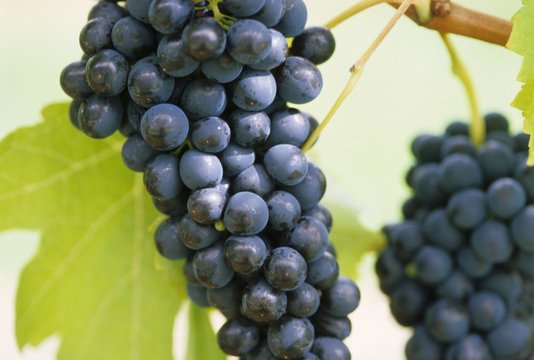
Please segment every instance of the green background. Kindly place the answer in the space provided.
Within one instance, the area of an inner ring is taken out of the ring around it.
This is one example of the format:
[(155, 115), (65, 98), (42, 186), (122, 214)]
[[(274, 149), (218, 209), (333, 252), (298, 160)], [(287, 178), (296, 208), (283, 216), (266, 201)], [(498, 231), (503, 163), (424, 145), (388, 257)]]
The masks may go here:
[[(396, 220), (399, 216), (398, 208), (407, 191), (402, 180), (403, 173), (411, 161), (407, 150), (410, 138), (422, 131), (437, 132), (442, 130), (450, 120), (465, 118), (469, 113), (462, 87), (450, 73), (450, 62), (437, 34), (418, 27), (407, 19), (402, 19), (370, 62), (359, 84), (311, 153), (329, 179), (328, 198), (352, 206), (367, 226), (378, 229), (382, 223)], [(58, 84), (58, 76), (62, 68), (79, 57), (78, 35), (93, 0), (14, 1), (0, 0), (0, 138), (18, 127), (35, 123), (40, 119), (40, 109), (48, 103), (66, 99)], [(509, 106), (520, 86), (515, 80), (520, 64), (520, 57), (499, 47), (455, 37), (454, 41), (472, 73), (483, 111), (500, 111), (509, 116), (516, 130), (521, 128), (521, 115)], [(389, 316), (386, 301), (377, 290), (369, 257), (362, 266), (362, 276), (359, 281), (363, 294), (362, 306), (353, 314), (353, 333), (347, 341), (356, 359), (402, 359), (402, 347), (408, 333), (395, 325)], [(19, 271), (37, 249), (38, 234), (14, 231), (0, 234), (0, 359), (53, 359), (59, 339), (52, 339), (36, 349), (26, 349), (19, 355), (13, 333), (15, 290)], [(337, 49), (333, 58), (321, 68), (325, 82), (322, 94), (315, 102), (301, 107), (321, 120), (346, 82), (349, 67), (367, 47), (392, 13), (392, 8), (382, 5), (348, 21), (335, 29)], [(329, 1), (306, 0), (309, 10), (309, 25), (321, 24), (355, 2), (344, 0)], [(464, 0), (457, 3), (508, 18), (520, 7), (520, 0)], [(179, 350), (179, 324), (175, 330)], [(2, 169), (2, 173), (9, 174), (9, 169)]]

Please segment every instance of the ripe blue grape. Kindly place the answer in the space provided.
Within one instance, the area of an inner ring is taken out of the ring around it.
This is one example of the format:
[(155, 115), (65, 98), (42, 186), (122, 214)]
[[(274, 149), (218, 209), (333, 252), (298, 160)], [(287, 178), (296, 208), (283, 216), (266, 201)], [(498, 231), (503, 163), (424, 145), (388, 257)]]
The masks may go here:
[(308, 265), (308, 273), (306, 279), (306, 281), (316, 288), (321, 290), (325, 290), (332, 286), (338, 278), (339, 274), (339, 266), (336, 259), (334, 255), (327, 251), (317, 260), (309, 264)]
[(218, 155), (224, 170), (224, 175), (229, 176), (233, 176), (237, 175), (254, 164), (255, 160), (255, 153), (253, 149), (242, 147), (235, 144), (231, 143)]
[(321, 310), (330, 315), (336, 317), (344, 317), (356, 310), (360, 302), (360, 293), (359, 289), (355, 283), (347, 277), (340, 276), (332, 286), (324, 291), (321, 296)]
[(307, 283), (303, 283), (300, 287), (292, 291), (287, 292), (287, 309), (288, 313), (298, 317), (310, 317), (314, 315), (317, 311), (321, 302), (320, 294), (313, 286)]
[(471, 187), (482, 187), (483, 178), (482, 171), (478, 163), (474, 159), (467, 155), (459, 154), (453, 154), (442, 161), (440, 165), (440, 174), (441, 184), (446, 191), (453, 193)]
[(441, 355), (442, 353), (442, 349), (439, 343), (438, 343), (429, 335), (424, 326), (418, 326), (411, 337), (408, 341), (405, 348), (405, 353), (407, 360), (438, 360), (442, 359)]
[(258, 164), (254, 164), (241, 172), (235, 177), (233, 187), (233, 192), (238, 192), (249, 191), (257, 194), (263, 197), (272, 192), (275, 187), (274, 183), (267, 173), (263, 165)]
[(184, 77), (193, 73), (199, 67), (199, 62), (193, 58), (187, 53), (181, 37), (177, 34), (171, 34), (162, 38), (157, 49), (157, 53), (159, 64), (163, 70), (168, 74), (175, 77)]
[(89, 86), (85, 77), (86, 73), (86, 66), (87, 62), (82, 60), (72, 63), (65, 67), (61, 73), (60, 78), (60, 84), (63, 90), (66, 94), (72, 98), (87, 98), (93, 94), (93, 90)]
[(188, 283), (186, 286), (186, 291), (188, 295), (188, 296), (191, 300), (196, 306), (205, 307), (209, 307), (209, 304), (207, 300), (207, 289), (201, 285)]
[(227, 321), (218, 332), (217, 336), (217, 340), (220, 347), (226, 354), (238, 356), (248, 353), (258, 345), (260, 337), (260, 330), (255, 324), (245, 319), (236, 318)]
[(287, 144), (281, 144), (271, 147), (266, 153), (264, 159), (264, 164), (266, 169), (270, 176), (274, 178), (279, 183), (290, 186), (296, 185), (302, 181), (306, 177), (308, 170), (308, 163), (305, 156), (296, 146)]
[(197, 79), (188, 83), (183, 92), (182, 97), (182, 104), (185, 111), (191, 116), (192, 120), (196, 120), (207, 117), (214, 116), (220, 116), (225, 110), (227, 103), (227, 96), (224, 86), (206, 79)]
[(247, 275), (259, 270), (268, 256), (268, 250), (263, 240), (256, 236), (230, 236), (225, 242), (225, 256), (228, 263), (235, 272)]
[(286, 1), (286, 10), (282, 18), (274, 28), (282, 33), (287, 37), (293, 37), (297, 36), (304, 30), (307, 20), (307, 9), (306, 5), (303, 0), (295, 0), (291, 1)]
[(105, 97), (95, 94), (81, 103), (79, 108), (78, 117), (78, 123), (81, 130), (87, 135), (93, 138), (99, 139), (109, 137), (118, 130), (122, 122), (124, 109), (121, 100), (117, 97)]
[(452, 342), (461, 338), (468, 333), (470, 324), (468, 311), (460, 302), (456, 302), (448, 299), (440, 299), (429, 307), (425, 316), (425, 324), (431, 336), (439, 342), (444, 343)]
[(234, 275), (234, 272), (230, 266), (226, 263), (224, 253), (224, 245), (220, 242), (215, 242), (214, 244), (207, 248), (202, 249), (196, 252), (193, 259), (193, 270), (196, 278), (203, 287), (210, 288), (221, 288), (228, 284), (232, 279)]
[(493, 355), (498, 359), (518, 359), (522, 358), (522, 353), (526, 350), (532, 335), (531, 331), (526, 324), (519, 320), (511, 319), (507, 320), (498, 327), (488, 334), (487, 340)]
[(328, 245), (328, 232), (324, 224), (315, 218), (307, 217), (301, 217), (292, 229), (287, 233), (285, 237), (281, 239), (280, 243), (286, 246), (288, 246), (300, 252), (300, 253), (308, 263), (318, 260), (324, 253)]
[(301, 147), (308, 138), (310, 131), (309, 121), (307, 116), (303, 113), (296, 109), (290, 108), (282, 108), (272, 113), (270, 117), (271, 119), (271, 132), (266, 144), (269, 147), (280, 144), (290, 144), (299, 147)]
[(180, 175), (183, 182), (189, 189), (194, 190), (209, 187), (214, 187), (221, 181), (223, 174), (223, 168), (218, 158), (214, 155), (198, 151), (199, 150), (188, 150), (183, 155), (180, 161)]
[(224, 52), (227, 45), (227, 34), (221, 26), (215, 19), (208, 17), (201, 18), (197, 18), (190, 22), (185, 28), (182, 34), (182, 39), (187, 52), (189, 55), (198, 61), (202, 62), (211, 60), (221, 56)]
[(487, 213), (485, 196), (483, 192), (477, 189), (467, 189), (454, 194), (450, 199), (446, 207), (447, 214), (451, 222), (457, 227), (464, 230), (470, 230), (481, 224), (486, 217)]
[(266, 141), (270, 134), (271, 130), (271, 122), (269, 116), (264, 112), (252, 112), (241, 110), (234, 110), (229, 116), (229, 121), (234, 141), (239, 145), (245, 147), (253, 147), (261, 145)]
[(129, 137), (124, 144), (121, 152), (123, 161), (126, 166), (131, 170), (137, 172), (144, 172), (146, 165), (156, 156), (160, 153), (160, 152), (152, 147), (138, 134), (134, 134)]
[(123, 8), (119, 6), (115, 3), (110, 1), (100, 1), (94, 5), (90, 11), (88, 15), (88, 20), (101, 17), (106, 19), (114, 23), (126, 16), (127, 16), (127, 12)]
[(260, 323), (266, 323), (278, 319), (286, 312), (287, 302), (287, 297), (286, 293), (273, 287), (263, 280), (259, 280), (255, 282), (252, 282), (244, 291), (242, 299), (242, 309), (245, 316), (254, 321)]
[(223, 84), (229, 83), (233, 81), (238, 78), (241, 73), (243, 69), (243, 65), (235, 60), (227, 53), (224, 53), (216, 58), (208, 61), (202, 62), (201, 66), (201, 70), (204, 75), (209, 79), (216, 82)]
[(294, 38), (291, 49), (291, 54), (295, 56), (299, 56), (307, 59), (317, 65), (324, 63), (333, 55), (335, 48), (335, 40), (330, 30), (323, 27), (311, 27), (306, 29)]
[(207, 289), (207, 299), (209, 304), (219, 310), (226, 318), (231, 319), (238, 317), (240, 314), (240, 310), (243, 287), (242, 282), (238, 279), (234, 278), (229, 284), (221, 288), (215, 288)]
[(460, 360), (464, 359), (477, 360), (488, 360), (492, 359), (491, 353), (487, 344), (482, 337), (476, 334), (469, 334), (456, 342), (447, 350), (445, 360)]
[(496, 294), (490, 291), (482, 291), (472, 295), (469, 299), (468, 306), (471, 323), (474, 328), (484, 331), (489, 331), (493, 329), (503, 322), (507, 314), (507, 308), (505, 302)]
[(462, 300), (464, 299), (473, 292), (473, 285), (472, 281), (467, 278), (462, 271), (457, 270), (452, 273), (447, 279), (438, 285), (436, 292), (440, 297), (447, 298), (454, 300)]
[(114, 26), (111, 35), (114, 48), (126, 57), (130, 59), (138, 59), (148, 55), (154, 50), (155, 42), (155, 32), (150, 26), (132, 17), (125, 17), (117, 22)]
[(314, 354), (320, 359), (337, 360), (350, 360), (351, 358), (350, 352), (346, 345), (340, 340), (335, 338), (329, 337), (317, 337), (314, 342), (311, 351)]
[(193, 2), (189, 0), (153, 0), (150, 5), (148, 14), (150, 23), (158, 32), (165, 34), (170, 34), (181, 31), (193, 16), (194, 8)]
[(139, 61), (132, 66), (128, 78), (128, 90), (131, 98), (139, 105), (145, 107), (150, 107), (157, 104), (165, 102), (170, 99), (174, 90), (174, 79), (163, 72), (159, 65), (156, 57), (148, 57)]
[(205, 118), (193, 123), (191, 131), (191, 140), (196, 149), (209, 153), (218, 153), (224, 150), (230, 144), (231, 133), (229, 125), (222, 119), (214, 116)]
[(513, 179), (509, 178), (501, 178), (491, 184), (487, 190), (487, 194), (486, 197), (489, 210), (496, 216), (502, 219), (509, 219), (515, 216), (525, 205), (527, 200), (525, 191), (524, 190), (520, 183)]
[(289, 316), (285, 316), (273, 322), (269, 325), (267, 336), (268, 345), (271, 351), (277, 356), (283, 358), (292, 358), (294, 359), (302, 356), (312, 348), (315, 334), (314, 327), (308, 319), (303, 319)]
[(215, 243), (221, 239), (221, 234), (212, 226), (199, 223), (194, 220), (190, 214), (186, 214), (180, 221), (179, 228), (180, 237), (185, 245), (187, 247), (193, 250), (203, 249)]
[(273, 101), (276, 95), (277, 88), (275, 78), (269, 71), (253, 70), (245, 69), (235, 81), (233, 84), (233, 91), (232, 100), (234, 104), (242, 110), (251, 111), (261, 111), (268, 107)]
[(255, 235), (261, 232), (266, 227), (268, 220), (268, 209), (264, 200), (256, 194), (251, 192), (238, 192), (229, 199), (227, 204), (223, 219), (224, 224), (227, 230), (233, 234), (238, 235)]
[(310, 102), (320, 94), (323, 86), (323, 79), (321, 74), (317, 67), (310, 61), (301, 57), (289, 56), (283, 64), (278, 69), (275, 77), (278, 90), (278, 95), (288, 102), (296, 104), (302, 104)]
[(507, 228), (505, 224), (496, 220), (488, 220), (475, 229), (471, 236), (471, 246), (475, 254), (483, 260), (492, 263), (497, 263), (504, 262), (511, 257), (513, 250), (513, 245)]
[(283, 63), (286, 59), (289, 51), (287, 41), (283, 34), (273, 29), (269, 29), (270, 34), (271, 38), (271, 46), (270, 50), (268, 54), (264, 59), (257, 63), (251, 64), (250, 63), (249, 67), (256, 70), (271, 70), (277, 67)]
[(454, 226), (450, 221), (445, 210), (443, 209), (437, 209), (430, 213), (423, 221), (423, 234), (433, 243), (447, 250), (454, 250), (460, 247), (465, 242), (466, 238), (465, 234)]
[(238, 17), (247, 17), (256, 14), (265, 4), (265, 0), (226, 0), (224, 3), (225, 8), (229, 11), (234, 15)]
[(148, 24), (149, 22), (149, 10), (152, 0), (127, 0), (127, 7), (130, 15), (138, 20)]
[(322, 198), (326, 190), (326, 178), (321, 170), (316, 166), (309, 162), (308, 167), (308, 171), (304, 179), (297, 184), (292, 186), (282, 186), (282, 189), (292, 194), (299, 202), (302, 209), (305, 210), (312, 208), (317, 205)]
[(90, 56), (95, 54), (101, 50), (112, 48), (113, 46), (111, 35), (114, 24), (109, 20), (102, 17), (98, 17), (89, 21), (80, 32), (79, 41), (82, 51), (86, 54)]
[(404, 326), (413, 326), (420, 322), (424, 316), (425, 309), (429, 302), (429, 296), (428, 291), (421, 283), (409, 280), (405, 280), (398, 285), (391, 294), (390, 310), (398, 323)]
[(140, 130), (143, 137), (147, 143), (157, 150), (166, 151), (177, 149), (185, 141), (189, 131), (189, 122), (184, 112), (176, 106), (171, 104), (159, 104), (154, 106), (144, 113), (141, 121)]
[(180, 237), (179, 230), (179, 218), (169, 218), (159, 225), (155, 233), (155, 240), (157, 249), (161, 255), (171, 260), (184, 259), (188, 254), (188, 250), (183, 243)]
[(187, 209), (193, 220), (202, 224), (211, 224), (218, 220), (222, 217), (223, 212), (226, 202), (226, 196), (218, 190), (214, 188), (203, 188), (192, 193), (187, 202)]
[(260, 22), (252, 19), (242, 19), (235, 22), (227, 31), (227, 49), (230, 55), (237, 61), (246, 65), (257, 63), (264, 59), (268, 56), (271, 46), (271, 36), (268, 28)]
[(176, 197), (180, 192), (183, 186), (179, 176), (178, 167), (178, 160), (174, 156), (167, 154), (160, 154), (146, 165), (144, 173), (144, 183), (147, 190), (150, 195), (163, 199), (170, 199)]
[(104, 96), (115, 96), (121, 93), (126, 88), (129, 66), (127, 61), (121, 54), (114, 50), (107, 49), (97, 53), (87, 61), (85, 74), (87, 82), (91, 89), (97, 93)]
[(279, 247), (271, 251), (270, 257), (267, 261), (264, 267), (263, 272), (266, 279), (273, 287), (285, 291), (290, 291), (295, 289), (302, 285), (305, 281), (308, 268), (305, 259), (295, 250), (289, 247)]
[(312, 323), (314, 327), (316, 336), (322, 336), (333, 337), (342, 340), (346, 338), (350, 335), (352, 328), (351, 322), (348, 317), (334, 317), (319, 310), (311, 319)]
[(481, 278), (487, 275), (491, 272), (492, 268), (492, 263), (488, 261), (482, 259), (477, 256), (471, 248), (465, 247), (459, 251), (456, 258), (458, 265), (463, 272), (469, 277), (474, 279)]
[(510, 226), (512, 239), (519, 248), (525, 251), (530, 252), (534, 252), (534, 205), (529, 205), (522, 210), (512, 221)]
[[(269, 224), (272, 229), (278, 231), (287, 231), (297, 224), (301, 215), (301, 208), (297, 199), (289, 193), (282, 191), (275, 191), (267, 196), (266, 201), (269, 211)], [(328, 239), (328, 234), (326, 236)]]
[(270, 28), (274, 26), (279, 23), (285, 13), (286, 9), (286, 0), (266, 0), (262, 8), (257, 12), (250, 17), (264, 24), (265, 26)]
[(511, 175), (515, 164), (515, 158), (512, 150), (508, 147), (496, 141), (490, 140), (479, 149), (478, 160), (483, 173), (487, 180), (492, 181), (498, 178)]

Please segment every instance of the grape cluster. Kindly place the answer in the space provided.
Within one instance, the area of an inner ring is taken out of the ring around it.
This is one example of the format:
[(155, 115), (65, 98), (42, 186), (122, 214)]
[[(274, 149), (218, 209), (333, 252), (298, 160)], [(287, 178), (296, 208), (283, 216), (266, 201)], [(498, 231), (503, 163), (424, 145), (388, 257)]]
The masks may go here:
[(414, 328), (414, 333), (404, 349), (408, 360), (519, 360), (532, 359), (534, 327), (533, 323), (532, 288), (534, 276), (534, 168), (527, 167), (528, 135), (509, 135), (508, 120), (500, 114), (492, 113), (485, 116), (486, 140), (478, 149), (468, 137), (468, 125), (458, 122), (451, 123), (442, 136), (420, 135), (412, 142), (412, 151), (417, 163), (408, 171), (406, 181), (414, 193), (402, 206), (404, 221), (383, 228), (389, 243), (375, 263), (382, 291), (389, 296), (391, 312), (399, 324)]
[[(307, 103), (317, 97), (322, 89), (323, 79), (317, 67), (333, 54), (335, 43), (331, 33), (320, 26), (305, 29), (307, 10), (303, 0), (134, 0), (122, 1), (101, 0), (94, 6), (80, 35), (83, 59), (67, 66), (61, 74), (61, 86), (71, 98), (70, 119), (74, 126), (92, 138), (106, 138), (118, 130), (127, 138), (121, 150), (126, 167), (143, 174), (145, 186), (157, 209), (169, 217), (156, 228), (155, 243), (161, 255), (172, 260), (186, 259), (184, 270), (189, 296), (196, 305), (216, 307), (228, 319), (218, 334), (218, 344), (225, 353), (247, 359), (350, 359), (350, 353), (342, 341), (352, 331), (348, 316), (359, 304), (359, 290), (351, 280), (340, 276), (335, 251), (328, 239), (333, 217), (319, 202), (326, 190), (326, 180), (320, 169), (308, 161), (300, 149), (318, 124), (313, 117), (287, 105)], [(290, 49), (287, 39), (294, 38)]]

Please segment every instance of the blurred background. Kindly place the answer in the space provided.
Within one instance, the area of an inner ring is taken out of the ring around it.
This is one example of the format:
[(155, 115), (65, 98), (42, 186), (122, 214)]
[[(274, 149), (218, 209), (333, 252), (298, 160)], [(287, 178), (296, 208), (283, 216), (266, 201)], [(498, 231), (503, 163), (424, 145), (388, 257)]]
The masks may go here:
[[(328, 177), (327, 201), (341, 201), (355, 210), (366, 227), (378, 231), (383, 223), (395, 221), (400, 217), (399, 206), (408, 193), (403, 180), (404, 172), (412, 161), (408, 149), (410, 138), (421, 132), (440, 132), (451, 120), (467, 118), (469, 111), (463, 88), (450, 72), (450, 61), (438, 35), (434, 32), (418, 27), (406, 18), (401, 21), (370, 61), (358, 86), (323, 134), (310, 155)], [(78, 35), (95, 0), (0, 1), (0, 139), (18, 127), (32, 125), (40, 120), (40, 110), (48, 103), (68, 100), (60, 89), (58, 78), (63, 67), (79, 58)], [(370, 254), (361, 265), (359, 282), (363, 295), (361, 307), (352, 315), (353, 333), (347, 342), (355, 358), (367, 360), (384, 359), (403, 359), (403, 345), (410, 333), (396, 325), (390, 316), (386, 299), (380, 294), (372, 270), (374, 258)], [(0, 360), (32, 359), (54, 360), (60, 338), (51, 338), (36, 348), (17, 349), (14, 333), (14, 303), (19, 272), (32, 257), (38, 247), (39, 233), (17, 230), (0, 233)], [(521, 127), (521, 114), (509, 106), (520, 86), (516, 80), (521, 58), (503, 48), (454, 36), (453, 40), (472, 73), (482, 111), (500, 111), (510, 118), (514, 129), (519, 131)], [(321, 66), (325, 84), (322, 94), (316, 101), (301, 108), (322, 119), (346, 82), (349, 68), (376, 36), (393, 12), (390, 6), (380, 5), (344, 23), (334, 30), (337, 42), (336, 54), (328, 63)], [(356, 2), (352, 0), (306, 0), (309, 11), (308, 25), (319, 25)], [(521, 5), (520, 1), (457, 0), (459, 4), (509, 19)], [(175, 355), (181, 359), (180, 325), (178, 321), (175, 331)]]

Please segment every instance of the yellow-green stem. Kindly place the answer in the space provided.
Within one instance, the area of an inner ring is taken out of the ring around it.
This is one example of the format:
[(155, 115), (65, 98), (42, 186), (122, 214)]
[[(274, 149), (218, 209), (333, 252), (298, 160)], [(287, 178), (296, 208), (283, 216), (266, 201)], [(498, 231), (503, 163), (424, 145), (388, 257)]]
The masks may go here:
[(326, 23), (324, 26), (329, 29), (332, 29), (346, 20), (359, 13), (369, 8), (382, 3), (388, 2), (388, 0), (363, 0), (349, 8), (344, 11)]
[(478, 146), (484, 142), (485, 136), (485, 124), (481, 116), (475, 89), (471, 76), (467, 68), (460, 58), (457, 51), (452, 43), (448, 34), (440, 32), (440, 35), (449, 53), (451, 60), (453, 73), (458, 77), (464, 87), (467, 95), (470, 108), (471, 117), (470, 136), (474, 144)]
[(364, 67), (376, 50), (406, 11), (410, 7), (414, 0), (404, 0), (395, 13), (380, 33), (375, 39), (371, 45), (354, 65), (350, 69), (351, 74), (349, 80), (325, 118), (309, 137), (301, 149), (304, 152), (308, 151), (313, 145), (321, 133), (331, 120), (348, 96), (354, 89), (363, 71)]

